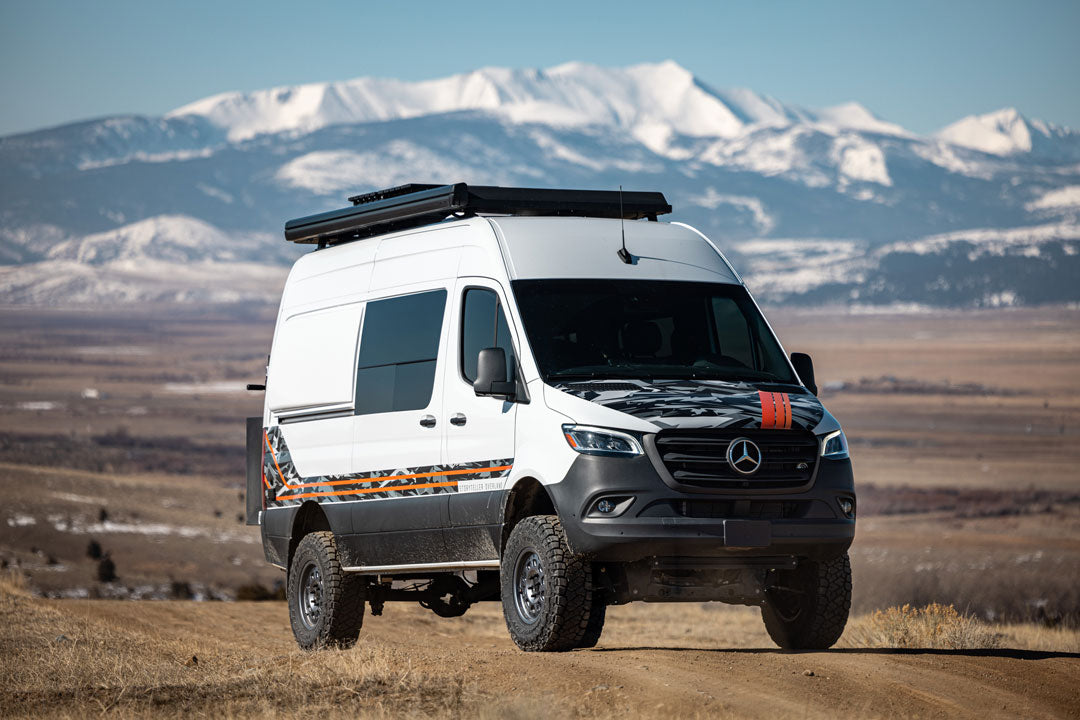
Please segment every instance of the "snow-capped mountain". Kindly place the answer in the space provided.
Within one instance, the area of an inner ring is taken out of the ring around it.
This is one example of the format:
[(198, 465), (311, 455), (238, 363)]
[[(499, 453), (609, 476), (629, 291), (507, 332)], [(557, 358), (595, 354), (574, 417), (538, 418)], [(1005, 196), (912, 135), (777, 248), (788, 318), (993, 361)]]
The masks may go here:
[[(796, 107), (750, 90), (712, 88), (673, 61), (618, 69), (571, 63), (543, 70), (486, 69), (422, 83), (369, 78), (213, 96), (158, 117), (115, 116), (0, 139), (0, 301), (57, 302), (148, 297), (190, 299), (232, 272), (258, 277), (242, 299), (274, 299), (272, 277), (301, 251), (280, 239), (286, 218), (341, 206), (348, 194), (410, 181), (663, 190), (676, 209), (673, 219), (688, 221), (710, 234), (742, 267), (761, 296), (774, 300), (990, 304), (1080, 300), (1077, 221), (1080, 205), (1080, 134), (1005, 110), (963, 119), (926, 138), (910, 132), (855, 103), (820, 109)], [(156, 286), (146, 273), (170, 276)]]
[(310, 132), (330, 125), (381, 122), (463, 111), (481, 111), (516, 124), (541, 124), (559, 128), (609, 126), (623, 128), (648, 145), (655, 144), (672, 135), (728, 138), (745, 133), (749, 126), (778, 126), (807, 121), (879, 132), (904, 133), (900, 127), (882, 122), (856, 103), (815, 112), (785, 106), (777, 100), (742, 88), (723, 92), (706, 87), (693, 74), (671, 61), (653, 65), (639, 65), (627, 68), (604, 68), (573, 62), (545, 70), (489, 68), (441, 79), (414, 83), (370, 78), (278, 88), (248, 93), (228, 93), (201, 100), (170, 112), (166, 118), (203, 118), (226, 133), (228, 140), (241, 141), (265, 134)]
[(1080, 159), (1080, 135), (1068, 129), (1049, 124), (1039, 120), (1029, 120), (1013, 107), (990, 113), (966, 117), (938, 131), (935, 135), (948, 143), (995, 155), (1006, 156), (1027, 153), (1043, 154), (1060, 159)]

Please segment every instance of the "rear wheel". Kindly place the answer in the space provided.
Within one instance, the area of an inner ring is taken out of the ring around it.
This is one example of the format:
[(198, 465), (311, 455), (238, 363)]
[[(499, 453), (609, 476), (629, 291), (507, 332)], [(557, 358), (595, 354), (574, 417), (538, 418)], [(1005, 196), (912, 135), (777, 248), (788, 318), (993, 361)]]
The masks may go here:
[(528, 651), (561, 651), (578, 647), (585, 635), (591, 615), (593, 595), (590, 564), (573, 555), (568, 546), (561, 524), (555, 515), (525, 517), (512, 531), (503, 554), (500, 572), (500, 580), (504, 617), (512, 639), (522, 649)]
[(287, 592), (291, 625), (297, 642), (301, 648), (308, 650), (326, 647), (350, 647), (356, 642), (362, 625), (366, 592), (362, 576), (344, 572), (339, 559), (332, 532), (323, 531), (308, 534), (301, 540), (294, 553), (289, 572)]
[(848, 554), (823, 562), (803, 560), (795, 570), (780, 571), (766, 593), (767, 603), (761, 607), (762, 618), (769, 635), (778, 646), (787, 649), (825, 649), (831, 647), (841, 636), (849, 614), (851, 593), (851, 570)]

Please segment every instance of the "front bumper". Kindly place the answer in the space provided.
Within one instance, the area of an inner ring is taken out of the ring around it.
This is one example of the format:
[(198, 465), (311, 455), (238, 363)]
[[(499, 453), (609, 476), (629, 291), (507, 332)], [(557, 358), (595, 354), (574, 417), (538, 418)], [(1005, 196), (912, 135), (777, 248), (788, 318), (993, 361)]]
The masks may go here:
[[(727, 558), (806, 557), (823, 561), (846, 552), (854, 538), (855, 520), (844, 515), (839, 504), (841, 497), (855, 501), (851, 460), (821, 460), (811, 487), (790, 493), (734, 494), (700, 491), (684, 492), (666, 485), (647, 455), (628, 459), (582, 455), (575, 460), (563, 481), (548, 486), (572, 550), (599, 562), (630, 562), (659, 557), (702, 558)], [(615, 516), (603, 516), (594, 510), (597, 501), (609, 497), (617, 507)]]

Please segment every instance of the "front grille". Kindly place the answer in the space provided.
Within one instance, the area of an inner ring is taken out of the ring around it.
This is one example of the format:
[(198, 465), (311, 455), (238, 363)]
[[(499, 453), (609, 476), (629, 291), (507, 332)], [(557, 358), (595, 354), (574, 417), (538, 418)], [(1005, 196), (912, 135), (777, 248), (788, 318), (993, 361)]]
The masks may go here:
[[(756, 430), (752, 429), (716, 430), (675, 430), (663, 430), (656, 438), (657, 449), (667, 470), (678, 483), (689, 486), (718, 490), (781, 489), (799, 488), (810, 482), (816, 467), (818, 454), (818, 441), (812, 434), (801, 430)], [(758, 445), (762, 453), (762, 466), (752, 475), (744, 476), (735, 471), (727, 462), (726, 455), (730, 442), (742, 436)]]

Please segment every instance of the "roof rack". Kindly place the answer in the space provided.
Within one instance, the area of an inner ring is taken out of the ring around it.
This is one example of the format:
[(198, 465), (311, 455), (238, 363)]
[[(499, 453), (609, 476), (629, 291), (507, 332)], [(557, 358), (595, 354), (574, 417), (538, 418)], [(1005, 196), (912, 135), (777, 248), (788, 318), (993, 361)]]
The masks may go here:
[(448, 185), (409, 184), (351, 197), (352, 207), (290, 220), (285, 224), (285, 239), (296, 243), (317, 244), (321, 247), (438, 222), (452, 215), (467, 217), (482, 214), (549, 216), (578, 216), (656, 220), (658, 215), (670, 213), (672, 209), (660, 192), (635, 192), (518, 188), (487, 186), (470, 186), (464, 183)]

